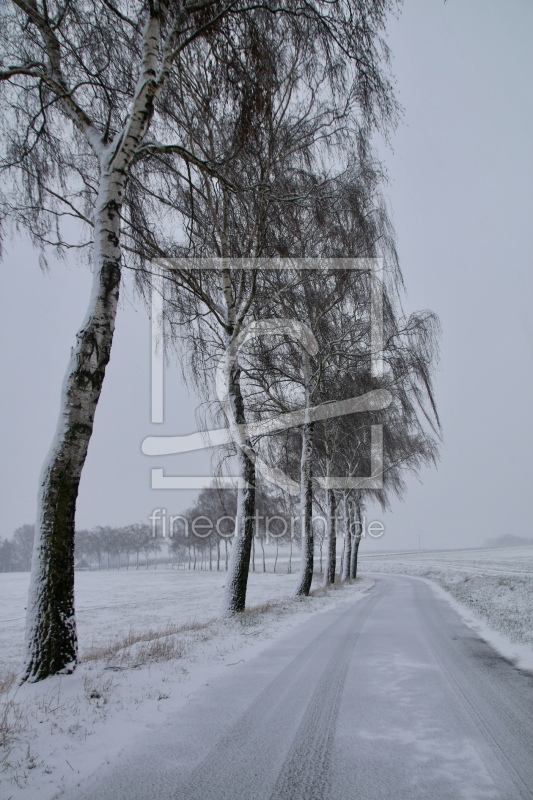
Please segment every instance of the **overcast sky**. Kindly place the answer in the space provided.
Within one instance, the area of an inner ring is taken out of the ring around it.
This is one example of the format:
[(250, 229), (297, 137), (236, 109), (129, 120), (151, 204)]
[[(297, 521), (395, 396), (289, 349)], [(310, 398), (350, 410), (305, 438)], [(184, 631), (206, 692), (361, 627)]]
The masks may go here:
[[(532, 536), (531, 485), (533, 454), (533, 389), (532, 148), (533, 2), (526, 0), (406, 0), (401, 18), (390, 22), (389, 35), (399, 99), (405, 110), (403, 123), (392, 139), (392, 148), (382, 151), (391, 181), (388, 190), (407, 290), (406, 311), (427, 308), (437, 311), (443, 325), (442, 360), (437, 380), (437, 395), (445, 436), (440, 467), (422, 472), (421, 482), (413, 480), (403, 503), (395, 503), (390, 513), (371, 515), (383, 519), (386, 530), (380, 546), (389, 549), (477, 546), (488, 538), (507, 533)], [(85, 311), (90, 283), (88, 268), (75, 262), (52, 264), (48, 275), (40, 272), (37, 254), (22, 240), (8, 244), (1, 268), (2, 490), (0, 537), (10, 536), (17, 526), (34, 520), (39, 470), (55, 430), (60, 388), (70, 348)], [(126, 286), (117, 323), (116, 336), (80, 490), (77, 527), (145, 521), (156, 506), (177, 514), (192, 500), (193, 494), (150, 490), (150, 467), (163, 466), (168, 474), (204, 474), (209, 468), (209, 455), (164, 457), (156, 464), (139, 452), (142, 439), (151, 433), (189, 434), (196, 429), (194, 397), (183, 387), (177, 368), (167, 377), (165, 426), (150, 425), (150, 344), (148, 315)]]

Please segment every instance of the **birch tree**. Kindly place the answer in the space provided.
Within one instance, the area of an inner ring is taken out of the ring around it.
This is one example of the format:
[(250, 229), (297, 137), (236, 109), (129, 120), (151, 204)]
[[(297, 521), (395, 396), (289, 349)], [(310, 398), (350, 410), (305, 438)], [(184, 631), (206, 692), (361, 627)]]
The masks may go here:
[(2, 199), (2, 212), (27, 227), (35, 244), (68, 248), (63, 220), (70, 217), (88, 224), (88, 240), (74, 245), (91, 247), (93, 282), (87, 313), (75, 341), (62, 390), (60, 413), (56, 433), (40, 477), (37, 526), (28, 611), (25, 663), (21, 679), (35, 681), (57, 672), (71, 672), (77, 660), (73, 588), (75, 510), (81, 471), (84, 464), (113, 339), (121, 276), (121, 218), (126, 187), (133, 164), (150, 145), (146, 139), (159, 114), (162, 95), (178, 53), (197, 36), (210, 30), (228, 9), (209, 2), (189, 5), (182, 3), (51, 3), (32, 0), (16, 0), (2, 10), (2, 71), (5, 143), (2, 164), (9, 191)]
[[(435, 315), (429, 311), (414, 313), (406, 319), (392, 312), (392, 307), (386, 303), (385, 326), (386, 337), (383, 351), (384, 375), (379, 380), (379, 386), (388, 390), (392, 398), (391, 405), (384, 409), (369, 412), (356, 424), (350, 424), (347, 419), (336, 420), (336, 460), (341, 474), (352, 477), (368, 474), (371, 468), (371, 438), (369, 434), (372, 425), (381, 424), (383, 435), (381, 489), (352, 489), (342, 492), (344, 526), (347, 556), (344, 561), (343, 580), (356, 578), (358, 551), (363, 532), (362, 515), (365, 507), (377, 502), (383, 509), (389, 507), (392, 496), (402, 498), (406, 490), (405, 475), (409, 473), (418, 474), (423, 466), (432, 466), (437, 462), (441, 430), (433, 388), (433, 373), (438, 362), (438, 349), (439, 323)], [(354, 363), (354, 372), (345, 373), (353, 383), (352, 390), (364, 391), (369, 385), (368, 370), (357, 371)]]
[[(342, 396), (339, 380), (339, 369), (347, 369), (339, 361), (339, 355), (348, 353), (353, 366), (360, 352), (366, 354), (365, 367), (369, 366), (368, 314), (369, 278), (358, 271), (318, 266), (323, 258), (366, 258), (381, 255), (387, 257), (393, 283), (398, 281), (399, 274), (393, 235), (386, 207), (380, 193), (382, 175), (365, 138), (360, 136), (357, 151), (348, 153), (348, 163), (341, 175), (327, 183), (316, 202), (305, 209), (295, 208), (291, 228), (298, 240), (298, 253), (315, 261), (319, 268), (304, 272), (296, 282), (293, 275), (280, 273), (272, 277), (265, 315), (295, 317), (305, 323), (316, 339), (316, 353), (308, 354), (299, 349), (286, 353), (265, 352), (260, 361), (263, 377), (257, 369), (254, 378), (272, 402), (282, 410), (295, 409), (294, 385), (300, 387), (299, 403), (307, 410), (321, 401), (339, 400)], [(312, 523), (315, 425), (308, 419), (301, 428), (300, 491), (300, 512), (302, 543), (302, 566), (296, 595), (308, 595), (311, 585), (313, 570), (313, 530)], [(330, 509), (337, 500), (330, 495)]]

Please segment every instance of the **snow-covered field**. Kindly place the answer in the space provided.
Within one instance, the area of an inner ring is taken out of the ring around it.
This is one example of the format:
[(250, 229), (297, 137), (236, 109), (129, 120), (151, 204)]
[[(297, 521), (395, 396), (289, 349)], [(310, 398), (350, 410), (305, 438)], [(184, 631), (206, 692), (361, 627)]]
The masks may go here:
[[(45, 800), (78, 783), (111, 759), (145, 730), (164, 721), (216, 675), (237, 663), (256, 656), (274, 637), (349, 597), (362, 597), (373, 581), (366, 579), (299, 601), (291, 599), (298, 575), (251, 573), (248, 597), (250, 610), (235, 620), (215, 619), (221, 605), (225, 572), (188, 572), (160, 568), (156, 570), (87, 572), (76, 574), (76, 605), (82, 663), (72, 676), (56, 677), (36, 684), (10, 688), (0, 696), (0, 797), (16, 800)], [(15, 573), (0, 575), (0, 651), (4, 676), (20, 666), (28, 574)]]
[(372, 571), (402, 573), (432, 580), (449, 593), (457, 602), (465, 620), (505, 655), (514, 659), (522, 666), (533, 669), (533, 546), (512, 548), (403, 553), (384, 555), (363, 555), (360, 560), (361, 570), (370, 576)]
[[(132, 632), (150, 630), (163, 630), (188, 623), (208, 620), (218, 615), (221, 607), (226, 572), (172, 570), (160, 566), (156, 569), (96, 571), (76, 573), (76, 614), (81, 657), (96, 648), (109, 645), (113, 640), (124, 638)], [(19, 669), (24, 637), (24, 619), (30, 573), (0, 573), (0, 674)], [(297, 575), (250, 573), (248, 600), (251, 606), (291, 596), (296, 585)]]

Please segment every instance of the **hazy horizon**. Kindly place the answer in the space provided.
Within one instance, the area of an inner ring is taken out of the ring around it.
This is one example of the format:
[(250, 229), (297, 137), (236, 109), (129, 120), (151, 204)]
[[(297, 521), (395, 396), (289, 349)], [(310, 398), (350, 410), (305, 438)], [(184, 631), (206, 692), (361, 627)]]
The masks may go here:
[[(369, 518), (382, 519), (387, 532), (373, 547), (392, 550), (474, 547), (501, 535), (532, 536), (527, 507), (533, 436), (530, 407), (533, 390), (533, 320), (530, 304), (533, 288), (531, 215), (533, 162), (530, 143), (533, 115), (529, 77), (533, 68), (529, 37), (533, 21), (533, 4), (517, 0), (509, 2), (406, 0), (401, 17), (390, 22), (388, 39), (404, 118), (388, 149), (379, 148), (391, 181), (387, 188), (407, 292), (404, 302), (406, 312), (428, 308), (438, 313), (443, 327), (441, 365), (435, 382), (444, 438), (439, 468), (421, 472), (421, 482), (412, 478), (403, 502), (394, 501), (391, 512), (368, 511)], [(63, 373), (88, 300), (91, 275), (88, 268), (69, 256), (64, 264), (50, 259), (50, 272), (40, 272), (38, 255), (24, 239), (7, 241), (1, 271), (1, 357), (4, 377), (2, 475), (4, 491), (0, 538), (10, 537), (17, 526), (34, 521), (39, 472), (55, 429)], [(153, 508), (165, 507), (177, 515), (197, 493), (150, 490), (150, 468), (160, 465), (169, 474), (200, 474), (210, 471), (210, 452), (150, 459), (141, 454), (141, 440), (153, 433), (183, 434), (195, 432), (197, 399), (184, 385), (178, 365), (167, 369), (165, 425), (150, 424), (150, 326), (147, 312), (132, 291), (127, 276), (117, 323), (115, 341), (80, 488), (76, 527), (146, 521)]]

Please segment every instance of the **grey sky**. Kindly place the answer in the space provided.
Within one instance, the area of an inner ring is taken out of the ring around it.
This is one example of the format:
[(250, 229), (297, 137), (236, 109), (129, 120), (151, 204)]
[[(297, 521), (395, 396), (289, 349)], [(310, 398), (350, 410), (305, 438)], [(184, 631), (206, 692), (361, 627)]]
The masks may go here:
[[(383, 151), (392, 184), (388, 188), (407, 288), (406, 311), (430, 307), (439, 314), (443, 327), (442, 362), (436, 385), (445, 438), (440, 469), (422, 473), (422, 484), (412, 480), (405, 501), (383, 517), (387, 531), (379, 546), (390, 548), (417, 547), (420, 535), (422, 547), (473, 546), (501, 533), (532, 534), (529, 497), (533, 444), (531, 413), (533, 389), (532, 151), (533, 103), (530, 83), (532, 72), (533, 3), (528, 0), (406, 0), (401, 18), (391, 21), (389, 36), (404, 122), (392, 139), (393, 150)], [(2, 473), (3, 496), (0, 537), (9, 536), (18, 525), (33, 521), (39, 470), (55, 428), (61, 382), (74, 336), (84, 314), (90, 282), (89, 269), (76, 263), (54, 265), (47, 276), (39, 271), (37, 255), (21, 240), (9, 244), (1, 269)], [(161, 429), (149, 423), (149, 322), (146, 312), (126, 289), (117, 325), (116, 338), (81, 486), (77, 522), (79, 527), (145, 520), (155, 506), (177, 513), (191, 500), (192, 494), (150, 491), (150, 466), (164, 466), (168, 473), (207, 472), (210, 455), (167, 457), (154, 463), (139, 452), (142, 438)], [(182, 386), (177, 368), (167, 380), (165, 433), (193, 433), (196, 401)]]

